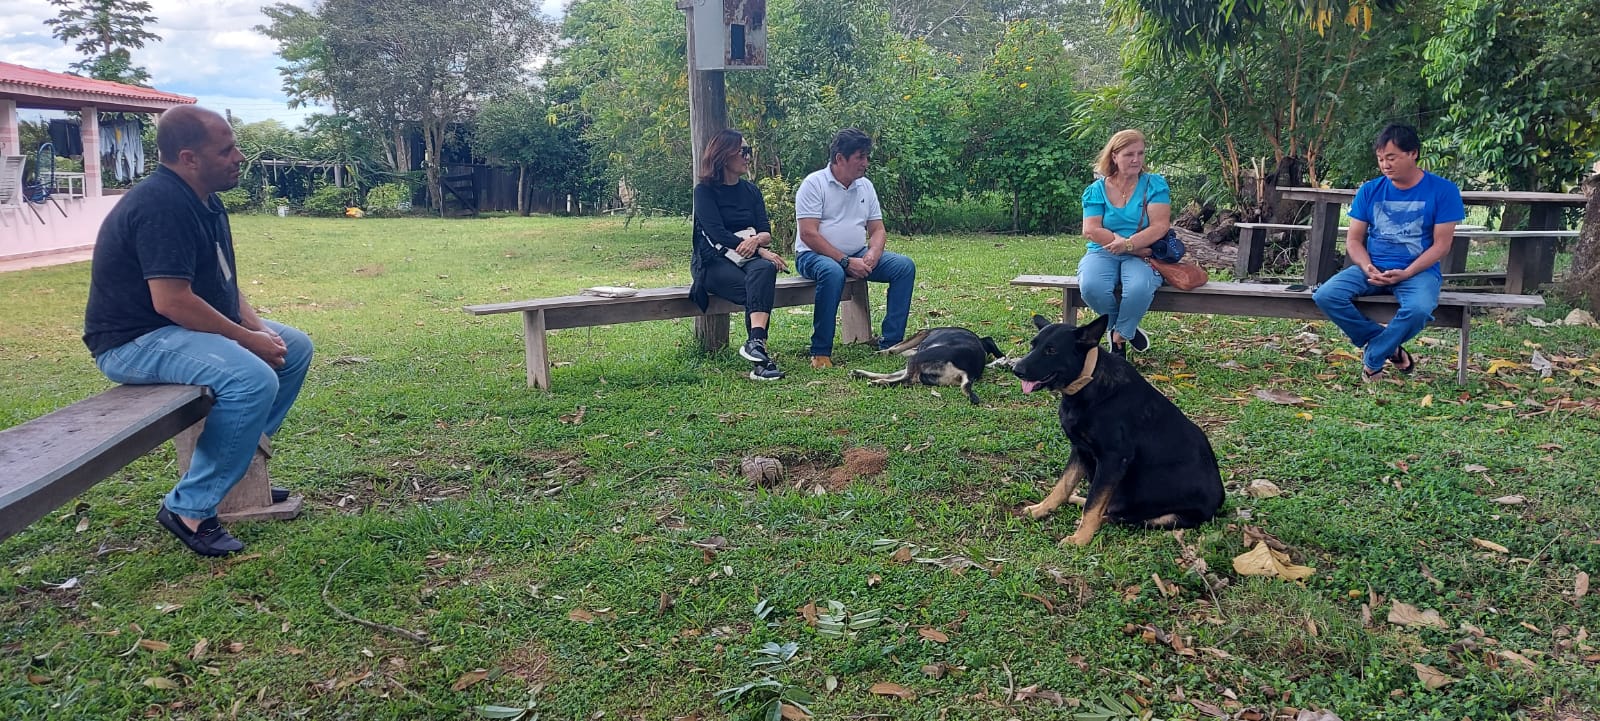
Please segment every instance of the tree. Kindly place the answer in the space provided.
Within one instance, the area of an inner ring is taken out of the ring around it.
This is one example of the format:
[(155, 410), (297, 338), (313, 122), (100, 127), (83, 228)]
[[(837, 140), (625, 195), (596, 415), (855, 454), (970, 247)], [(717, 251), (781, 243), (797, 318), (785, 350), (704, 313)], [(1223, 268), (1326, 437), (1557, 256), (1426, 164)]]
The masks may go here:
[[(1569, 189), (1577, 184), (1600, 144), (1600, 99), (1584, 89), (1591, 87), (1597, 71), (1594, 4), (1570, 0), (1449, 0), (1444, 3), (1442, 31), (1428, 40), (1423, 75), (1440, 94), (1447, 107), (1429, 149), (1437, 149), (1462, 177), (1480, 177), (1512, 190), (1536, 191)], [(1504, 220), (1516, 223), (1509, 212)]]
[(148, 41), (160, 41), (159, 36), (144, 27), (155, 22), (150, 3), (139, 0), (50, 0), (50, 4), (57, 8), (57, 17), (45, 20), (45, 24), (52, 29), (52, 35), (88, 57), (70, 66), (73, 70), (86, 73), (93, 78), (138, 85), (146, 85), (151, 77), (145, 69), (132, 64), (131, 50), (143, 48)]
[(564, 121), (544, 96), (533, 92), (517, 92), (488, 102), (479, 109), (474, 124), (474, 148), (483, 153), (492, 161), (514, 165), (518, 168), (518, 212), (526, 217), (530, 211), (529, 197), (536, 188), (548, 191), (576, 190), (584, 184), (588, 155), (586, 145), (579, 136), (582, 127), (570, 118)]
[(300, 98), (327, 101), (341, 112), (390, 130), (397, 170), (409, 170), (405, 149), (409, 143), (406, 125), (415, 122), (422, 130), (429, 197), (435, 207), (442, 207), (442, 153), (449, 128), (469, 120), (478, 103), (523, 81), (524, 69), (547, 44), (548, 28), (532, 0), (428, 0), (399, 4), (377, 0), (323, 0), (306, 12), (284, 2), (271, 7), (268, 16), (272, 23), (259, 29), (280, 42), (289, 64), (281, 67), (286, 90)]

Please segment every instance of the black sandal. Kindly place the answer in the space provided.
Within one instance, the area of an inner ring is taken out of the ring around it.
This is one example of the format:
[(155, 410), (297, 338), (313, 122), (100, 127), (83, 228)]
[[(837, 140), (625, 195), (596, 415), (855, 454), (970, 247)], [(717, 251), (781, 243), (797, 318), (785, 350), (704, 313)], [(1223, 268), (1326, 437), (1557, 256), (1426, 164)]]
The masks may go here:
[(1396, 352), (1388, 359), (1400, 373), (1410, 375), (1415, 368), (1417, 360), (1402, 346), (1397, 348)]
[(1368, 384), (1376, 382), (1382, 379), (1384, 371), (1382, 368), (1375, 371), (1368, 370), (1363, 365), (1361, 372), (1363, 382)]

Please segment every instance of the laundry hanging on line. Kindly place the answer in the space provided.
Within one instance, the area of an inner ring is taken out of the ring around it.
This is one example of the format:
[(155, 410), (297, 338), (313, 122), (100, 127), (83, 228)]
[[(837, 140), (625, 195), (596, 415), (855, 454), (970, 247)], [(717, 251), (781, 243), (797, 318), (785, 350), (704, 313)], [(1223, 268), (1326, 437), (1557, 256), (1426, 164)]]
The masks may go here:
[(84, 152), (81, 140), (81, 127), (77, 122), (61, 119), (49, 120), (47, 133), (57, 155), (63, 157), (81, 156)]
[(142, 120), (134, 119), (105, 120), (101, 122), (102, 158), (108, 158), (117, 181), (122, 182), (144, 175), (145, 160), (142, 136)]

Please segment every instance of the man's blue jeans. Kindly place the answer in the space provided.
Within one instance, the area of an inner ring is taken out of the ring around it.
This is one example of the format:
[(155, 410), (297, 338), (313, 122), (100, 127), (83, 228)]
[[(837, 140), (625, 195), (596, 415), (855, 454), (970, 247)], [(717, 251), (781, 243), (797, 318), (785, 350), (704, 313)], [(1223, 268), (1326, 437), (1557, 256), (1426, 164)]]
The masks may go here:
[[(1163, 282), (1161, 276), (1140, 256), (1128, 254), (1115, 254), (1099, 249), (1089, 249), (1081, 259), (1077, 270), (1084, 301), (1099, 314), (1109, 316), (1109, 326), (1125, 339), (1133, 339), (1143, 317), (1148, 311), (1157, 290)], [(1120, 283), (1122, 289), (1120, 301), (1114, 292)]]
[[(1312, 298), (1326, 316), (1338, 326), (1357, 347), (1364, 348), (1363, 365), (1368, 372), (1378, 372), (1403, 344), (1417, 335), (1432, 318), (1432, 312), (1437, 306), (1442, 283), (1441, 275), (1433, 272), (1423, 272), (1392, 286), (1371, 285), (1360, 267), (1348, 266), (1320, 286)], [(1391, 292), (1398, 300), (1399, 310), (1386, 327), (1367, 318), (1354, 305), (1354, 298)]]
[(275, 435), (302, 387), (312, 356), (312, 344), (306, 333), (273, 321), (263, 320), (284, 340), (287, 350), (285, 367), (275, 369), (239, 344), (221, 335), (188, 330), (179, 326), (168, 326), (148, 333), (100, 355), (95, 363), (110, 380), (126, 384), (190, 384), (210, 387), (216, 399), (197, 442), (189, 470), (165, 498), (166, 507), (177, 516), (202, 520), (216, 515), (216, 507), (237, 482), (244, 477), (262, 434)]
[[(810, 356), (831, 356), (837, 323), (838, 308), (847, 276), (839, 263), (819, 253), (808, 251), (799, 254), (796, 261), (797, 269), (802, 276), (816, 281), (813, 332), (809, 352)], [(885, 251), (868, 277), (868, 281), (889, 283), (886, 312), (882, 322), (879, 348), (888, 348), (904, 340), (915, 282), (915, 263), (907, 256)], [(859, 258), (867, 253), (864, 249), (851, 256)]]

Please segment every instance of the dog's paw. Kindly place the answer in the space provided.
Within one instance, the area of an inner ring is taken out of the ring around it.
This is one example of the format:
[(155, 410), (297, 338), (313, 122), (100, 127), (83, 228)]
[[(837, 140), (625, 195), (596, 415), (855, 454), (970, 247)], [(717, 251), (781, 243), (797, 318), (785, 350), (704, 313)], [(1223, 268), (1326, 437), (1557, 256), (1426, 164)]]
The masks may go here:
[(1082, 547), (1088, 545), (1093, 538), (1093, 534), (1074, 533), (1074, 534), (1063, 538), (1059, 541), (1058, 545), (1063, 547), (1071, 545), (1072, 546)]
[(1078, 506), (1083, 507), (1087, 505), (1087, 499), (1083, 496), (1077, 494), (1073, 494), (1068, 497), (1068, 502)]
[(1019, 510), (1021, 514), (1035, 520), (1043, 518), (1051, 513), (1051, 509), (1046, 507), (1043, 503), (1026, 506)]

